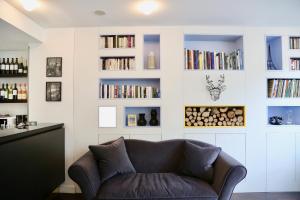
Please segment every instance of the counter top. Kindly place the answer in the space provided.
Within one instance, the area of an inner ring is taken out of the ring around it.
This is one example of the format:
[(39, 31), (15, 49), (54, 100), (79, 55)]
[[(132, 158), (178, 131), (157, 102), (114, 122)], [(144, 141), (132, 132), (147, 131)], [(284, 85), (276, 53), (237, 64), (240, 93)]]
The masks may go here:
[(14, 128), (10, 129), (0, 130), (0, 145), (6, 143), (16, 140), (22, 139), (23, 138), (32, 136), (37, 134), (41, 134), (45, 132), (61, 128), (63, 128), (64, 124), (62, 123), (41, 123), (36, 126), (30, 126), (25, 129), (20, 129)]

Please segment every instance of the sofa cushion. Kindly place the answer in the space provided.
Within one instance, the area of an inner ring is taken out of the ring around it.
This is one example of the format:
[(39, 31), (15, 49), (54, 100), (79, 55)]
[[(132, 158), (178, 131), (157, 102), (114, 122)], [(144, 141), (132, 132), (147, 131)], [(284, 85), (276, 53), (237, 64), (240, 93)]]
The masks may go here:
[(205, 182), (193, 177), (182, 176), (172, 173), (138, 173), (134, 174), (127, 174), (115, 176), (102, 184), (99, 190), (97, 197), (98, 200), (123, 199), (156, 199), (154, 200), (163, 199), (183, 199), (187, 200), (190, 199), (213, 200), (217, 200), (217, 195), (210, 185)]
[(221, 148), (217, 147), (202, 147), (186, 141), (185, 143), (184, 156), (181, 170), (183, 174), (196, 177), (211, 183), (213, 176), (213, 166), (212, 166), (221, 151)]
[(135, 170), (127, 154), (123, 136), (121, 138), (109, 144), (103, 145), (94, 145), (89, 146), (89, 147), (98, 163), (99, 171), (101, 179), (101, 181), (104, 181), (114, 176), (114, 175), (128, 173), (135, 173)]

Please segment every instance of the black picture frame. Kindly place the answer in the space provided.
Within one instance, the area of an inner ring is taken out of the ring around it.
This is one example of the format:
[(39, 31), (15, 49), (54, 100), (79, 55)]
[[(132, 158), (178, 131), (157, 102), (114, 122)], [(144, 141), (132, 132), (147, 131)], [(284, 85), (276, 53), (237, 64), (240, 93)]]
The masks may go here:
[(62, 98), (61, 96), (62, 94), (62, 82), (46, 82), (46, 101), (49, 102), (60, 102)]
[(47, 57), (46, 62), (46, 77), (62, 77), (62, 57)]

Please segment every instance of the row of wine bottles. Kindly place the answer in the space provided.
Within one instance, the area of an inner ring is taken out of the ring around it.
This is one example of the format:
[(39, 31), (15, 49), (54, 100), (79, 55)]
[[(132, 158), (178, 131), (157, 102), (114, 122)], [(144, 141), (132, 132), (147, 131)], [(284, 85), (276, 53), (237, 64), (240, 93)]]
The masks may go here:
[(26, 83), (22, 83), (18, 84), (16, 83), (12, 84), (6, 83), (2, 83), (2, 87), (0, 89), (0, 101), (7, 100), (26, 100), (27, 98), (27, 87)]
[(0, 74), (3, 75), (9, 75), (9, 74), (13, 75), (24, 74), (24, 75), (28, 74), (28, 64), (26, 59), (23, 59), (22, 57), (20, 58), (0, 58)]

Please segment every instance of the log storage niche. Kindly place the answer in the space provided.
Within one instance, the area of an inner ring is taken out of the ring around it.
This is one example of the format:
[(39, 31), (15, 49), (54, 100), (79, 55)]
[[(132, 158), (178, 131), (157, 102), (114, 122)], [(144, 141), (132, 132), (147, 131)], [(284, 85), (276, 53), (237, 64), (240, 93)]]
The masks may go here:
[(194, 127), (245, 127), (245, 107), (243, 106), (185, 106), (185, 128)]

